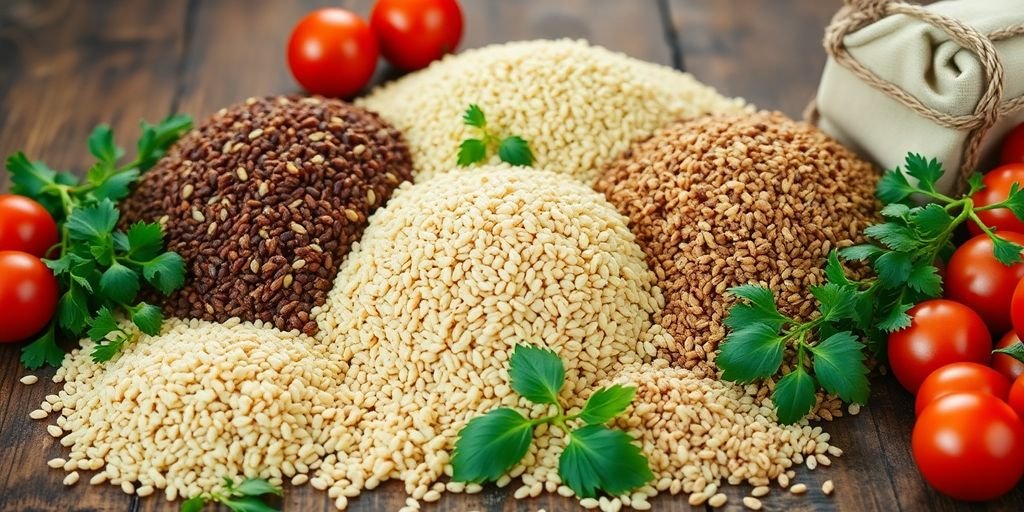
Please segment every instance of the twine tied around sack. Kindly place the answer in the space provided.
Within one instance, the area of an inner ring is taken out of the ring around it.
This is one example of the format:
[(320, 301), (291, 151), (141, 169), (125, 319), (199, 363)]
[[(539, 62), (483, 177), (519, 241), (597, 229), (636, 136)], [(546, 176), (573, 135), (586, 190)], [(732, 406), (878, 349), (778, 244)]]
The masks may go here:
[[(961, 166), (958, 172), (956, 187), (962, 191), (966, 185), (967, 179), (979, 162), (982, 139), (1000, 117), (1024, 108), (1024, 97), (1002, 101), (1005, 76), (1002, 64), (992, 42), (1024, 34), (1024, 25), (1013, 25), (984, 35), (972, 27), (954, 18), (932, 12), (920, 5), (907, 3), (897, 0), (845, 0), (845, 6), (839, 11), (825, 31), (824, 47), (835, 62), (852, 72), (860, 79), (929, 120), (948, 128), (967, 131), (962, 152)], [(853, 57), (843, 43), (845, 36), (885, 17), (900, 14), (917, 18), (943, 30), (958, 44), (976, 55), (986, 79), (986, 87), (972, 114), (956, 116), (931, 108), (899, 86), (881, 78)], [(818, 112), (813, 100), (804, 116), (816, 125)]]

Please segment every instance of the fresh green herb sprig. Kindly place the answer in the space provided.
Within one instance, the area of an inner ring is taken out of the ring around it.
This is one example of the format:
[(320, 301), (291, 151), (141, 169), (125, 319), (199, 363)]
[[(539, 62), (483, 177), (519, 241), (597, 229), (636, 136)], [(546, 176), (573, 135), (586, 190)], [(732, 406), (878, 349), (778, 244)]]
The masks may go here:
[(498, 408), (471, 420), (459, 433), (452, 458), (453, 480), (477, 483), (496, 480), (523, 459), (530, 445), (535, 426), (549, 424), (562, 430), (567, 435), (567, 443), (559, 459), (559, 473), (564, 483), (580, 497), (594, 497), (598, 490), (617, 496), (643, 485), (653, 479), (647, 460), (631, 436), (621, 430), (609, 428), (605, 424), (626, 410), (635, 395), (636, 388), (614, 385), (595, 391), (578, 414), (567, 415), (558, 397), (564, 382), (565, 373), (563, 363), (553, 351), (529, 345), (518, 345), (510, 358), (509, 376), (511, 388), (532, 403), (555, 406), (555, 414), (532, 419), (511, 408)]
[(164, 251), (163, 231), (159, 224), (138, 222), (124, 231), (116, 229), (120, 215), (115, 202), (127, 196), (140, 175), (151, 167), (179, 137), (191, 129), (192, 121), (188, 116), (170, 116), (156, 126), (142, 122), (142, 134), (137, 144), (137, 156), (129, 162), (119, 165), (125, 151), (115, 144), (111, 127), (104, 125), (97, 126), (88, 139), (89, 152), (98, 160), (87, 172), (84, 182), (71, 173), (55, 171), (42, 162), (30, 160), (21, 152), (8, 157), (6, 165), (12, 181), (12, 192), (32, 198), (44, 206), (59, 224), (60, 241), (53, 251), (54, 258), (43, 260), (57, 278), (62, 292), (55, 317), (42, 336), (22, 349), (22, 363), (31, 370), (46, 364), (58, 367), (65, 353), (56, 343), (58, 332), (77, 337), (84, 332), (97, 343), (92, 353), (93, 360), (109, 361), (136, 333), (119, 326), (115, 314), (124, 314), (141, 332), (152, 335), (159, 332), (163, 317), (159, 308), (136, 299), (144, 281), (166, 295), (180, 287), (184, 280), (184, 262), (178, 253)]
[[(979, 208), (970, 197), (983, 188), (982, 175), (976, 174), (969, 179), (969, 190), (957, 199), (938, 192), (935, 185), (944, 172), (940, 163), (911, 153), (905, 159), (906, 175), (898, 168), (886, 172), (877, 185), (876, 196), (882, 201), (884, 222), (863, 230), (871, 242), (830, 252), (825, 268), (826, 284), (810, 289), (819, 306), (817, 317), (804, 321), (780, 314), (774, 296), (766, 286), (746, 285), (729, 290), (741, 300), (732, 307), (724, 323), (730, 330), (716, 359), (724, 379), (744, 383), (780, 376), (772, 396), (781, 423), (794, 423), (807, 414), (815, 404), (815, 393), (820, 387), (848, 402), (864, 403), (870, 394), (867, 378), (865, 344), (879, 360), (885, 359), (887, 334), (910, 326), (912, 320), (907, 313), (916, 303), (942, 295), (942, 280), (935, 261), (948, 257), (955, 249), (951, 239), (958, 225), (972, 221), (992, 240), (994, 256), (1007, 266), (1021, 261), (1023, 247), (1000, 236), (980, 221), (976, 212), (1005, 207), (1024, 220), (1024, 193), (1015, 184), (1004, 201)], [(857, 279), (841, 261), (862, 261), (874, 271), (875, 277)], [(914, 201), (922, 196), (933, 202), (920, 205)], [(783, 361), (792, 361), (784, 369)]]
[(535, 160), (527, 141), (517, 135), (500, 138), (489, 129), (484, 113), (478, 105), (471, 103), (463, 116), (464, 125), (477, 128), (481, 134), (481, 138), (466, 138), (460, 145), (457, 162), (459, 166), (464, 167), (487, 160), (488, 152), (497, 148), (498, 155), (501, 160), (515, 166), (530, 166)]
[(221, 503), (233, 512), (276, 512), (278, 509), (264, 502), (262, 497), (268, 495), (282, 496), (283, 492), (281, 488), (272, 485), (265, 479), (254, 478), (246, 479), (235, 485), (232, 479), (225, 477), (223, 489), (198, 495), (183, 502), (180, 507), (180, 512), (199, 512), (209, 503)]

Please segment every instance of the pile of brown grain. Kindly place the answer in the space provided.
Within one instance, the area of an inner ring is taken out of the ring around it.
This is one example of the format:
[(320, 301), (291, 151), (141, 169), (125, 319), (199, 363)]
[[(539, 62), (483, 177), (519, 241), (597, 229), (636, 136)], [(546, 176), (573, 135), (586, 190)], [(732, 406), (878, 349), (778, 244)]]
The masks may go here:
[(159, 221), (164, 225), (168, 249), (178, 252), (186, 259), (188, 274), (185, 286), (166, 299), (165, 310), (173, 316), (221, 321), (234, 317), (271, 323), (280, 329), (299, 329), (310, 335), (317, 328), (309, 313), (312, 307), (323, 303), (341, 261), (361, 235), (369, 215), (388, 198), (397, 185), (411, 176), (410, 156), (400, 134), (374, 114), (340, 101), (320, 98), (268, 97), (223, 109), (183, 139), (142, 180), (134, 193), (122, 206), (126, 223), (138, 220)]
[(806, 318), (816, 307), (807, 289), (823, 281), (823, 263), (830, 249), (850, 245), (877, 216), (873, 190), (878, 175), (870, 165), (810, 125), (790, 120), (781, 114), (761, 112), (754, 115), (715, 116), (673, 125), (636, 144), (602, 171), (596, 186), (629, 220), (665, 295), (666, 305), (659, 323), (673, 335), (676, 346), (665, 355), (700, 375), (714, 375), (713, 355), (726, 332), (722, 322), (733, 299), (726, 291), (729, 287), (749, 283), (767, 284), (777, 295), (782, 312)]

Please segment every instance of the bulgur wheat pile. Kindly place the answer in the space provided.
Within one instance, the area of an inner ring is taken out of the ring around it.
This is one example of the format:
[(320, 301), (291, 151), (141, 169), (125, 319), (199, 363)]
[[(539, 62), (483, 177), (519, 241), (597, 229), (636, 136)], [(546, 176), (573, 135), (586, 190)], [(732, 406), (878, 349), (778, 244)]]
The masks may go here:
[(824, 282), (823, 264), (829, 250), (853, 244), (861, 230), (876, 220), (876, 204), (873, 194), (877, 176), (873, 167), (815, 128), (777, 113), (760, 112), (753, 115), (744, 114), (708, 117), (667, 127), (648, 139), (638, 143), (604, 169), (595, 186), (627, 217), (667, 300), (660, 322), (674, 337), (675, 347), (666, 356), (702, 375), (714, 375), (714, 353), (726, 333), (722, 322), (734, 300), (725, 290), (744, 283), (767, 284), (779, 298), (782, 312), (806, 318), (816, 308), (808, 287)]
[[(741, 100), (727, 99), (687, 74), (578, 41), (564, 40), (538, 40), (492, 45), (451, 56), (375, 90), (359, 103), (377, 112), (400, 129), (409, 141), (418, 181), (455, 168), (460, 141), (474, 135), (462, 122), (462, 115), (470, 103), (478, 104), (486, 114), (488, 125), (499, 133), (520, 135), (528, 141), (536, 158), (535, 166), (568, 174), (590, 184), (601, 165), (624, 151), (632, 140), (650, 135), (656, 129), (678, 119), (689, 119), (711, 112), (734, 112), (744, 108)], [(498, 163), (497, 156), (492, 156), (491, 163)]]
[(218, 112), (197, 129), (184, 137), (142, 180), (123, 206), (126, 224), (138, 220), (162, 222), (168, 247), (185, 257), (188, 273), (184, 287), (167, 298), (163, 306), (173, 316), (221, 321), (234, 317), (271, 323), (281, 330), (299, 329), (313, 335), (316, 325), (309, 313), (313, 306), (323, 303), (339, 265), (353, 242), (359, 239), (370, 214), (387, 199), (399, 183), (412, 177), (409, 152), (399, 133), (374, 114), (337, 100), (314, 97), (257, 97)]
[[(329, 455), (312, 483), (342, 502), (388, 478), (401, 478), (414, 499), (436, 500), (445, 485), (436, 481), (443, 477), (458, 430), (472, 417), (499, 405), (524, 405), (508, 386), (507, 360), (516, 343), (535, 343), (555, 350), (566, 364), (565, 400), (582, 406), (581, 391), (652, 355), (668, 340), (651, 319), (661, 308), (662, 298), (624, 219), (598, 193), (564, 175), (524, 168), (487, 167), (452, 171), (413, 185), (402, 185), (387, 206), (373, 216), (363, 238), (342, 265), (335, 286), (316, 318), (332, 355), (350, 367), (343, 379), (346, 396), (367, 413), (339, 444), (337, 453)], [(557, 468), (544, 466), (546, 478), (557, 478)], [(537, 464), (536, 455), (527, 455), (524, 466)]]
[[(343, 365), (326, 357), (320, 344), (296, 331), (282, 332), (260, 322), (253, 324), (230, 320), (224, 324), (168, 319), (161, 334), (131, 343), (112, 361), (99, 365), (90, 358), (92, 343), (87, 340), (67, 357), (53, 379), (64, 384), (59, 394), (48, 396), (42, 409), (58, 416), (48, 429), (70, 452), (65, 458), (50, 460), (50, 466), (68, 471), (93, 470), (92, 484), (110, 483), (130, 494), (148, 495), (162, 490), (167, 498), (190, 497), (222, 485), (222, 478), (264, 477), (275, 484), (318, 467), (333, 437), (342, 436), (341, 422), (354, 421), (362, 412), (354, 407), (335, 405), (336, 377), (344, 371)], [(326, 420), (340, 420), (334, 432), (326, 429)]]

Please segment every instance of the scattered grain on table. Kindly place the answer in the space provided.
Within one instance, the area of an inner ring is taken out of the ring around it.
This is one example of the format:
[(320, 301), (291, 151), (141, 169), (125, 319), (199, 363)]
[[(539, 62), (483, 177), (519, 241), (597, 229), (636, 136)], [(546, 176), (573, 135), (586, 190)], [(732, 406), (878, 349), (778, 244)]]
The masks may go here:
[(38, 376), (29, 374), (31, 375), (26, 375), (20, 378), (20, 382), (24, 385), (30, 385), (35, 384), (38, 380)]
[(135, 192), (122, 206), (126, 224), (137, 220), (158, 221), (164, 226), (168, 249), (180, 253), (186, 260), (188, 276), (184, 287), (166, 299), (165, 310), (173, 316), (221, 321), (234, 317), (271, 324), (282, 330), (299, 329), (311, 335), (316, 326), (310, 315), (311, 308), (323, 302), (342, 259), (363, 231), (368, 216), (387, 199), (399, 183), (412, 177), (409, 152), (399, 133), (374, 114), (338, 100), (320, 98), (268, 97), (254, 98), (220, 111), (178, 142), (160, 162), (142, 178)]
[(65, 405), (60, 413), (66, 420), (60, 444), (68, 450), (67, 461), (56, 459), (50, 462), (51, 467), (99, 470), (101, 476), (89, 481), (119, 486), (125, 493), (143, 495), (148, 489), (161, 490), (167, 498), (190, 497), (220, 486), (223, 478), (263, 477), (275, 484), (317, 468), (326, 451), (325, 419), (339, 417), (357, 420), (363, 411), (352, 406), (340, 406), (335, 403), (336, 377), (344, 372), (344, 365), (325, 356), (322, 345), (297, 331), (282, 332), (260, 322), (253, 324), (232, 320), (220, 325), (202, 321), (169, 319), (158, 336), (143, 336), (108, 363), (100, 365), (91, 360), (92, 341), (86, 340), (68, 356), (55, 378), (64, 385), (58, 396)]
[[(462, 115), (469, 104), (478, 104), (486, 115), (488, 126), (501, 135), (520, 135), (528, 141), (536, 159), (535, 166), (569, 174), (590, 184), (600, 166), (626, 149), (630, 141), (650, 135), (656, 129), (678, 119), (687, 119), (711, 112), (734, 112), (744, 108), (741, 100), (725, 98), (687, 74), (578, 41), (563, 39), (513, 42), (469, 50), (447, 57), (422, 70), (375, 89), (359, 103), (377, 112), (400, 129), (409, 141), (418, 181), (455, 167), (460, 141), (478, 134), (462, 124)], [(490, 163), (499, 161), (494, 154)]]
[(861, 230), (876, 220), (876, 202), (873, 195), (877, 174), (873, 167), (812, 126), (791, 120), (779, 113), (760, 112), (752, 115), (746, 114), (707, 117), (667, 127), (632, 147), (604, 169), (595, 186), (628, 218), (667, 299), (660, 323), (674, 336), (675, 346), (666, 356), (700, 374), (714, 375), (716, 349), (726, 333), (722, 321), (735, 299), (725, 290), (746, 283), (767, 284), (777, 295), (781, 311), (805, 319), (816, 309), (808, 287), (824, 282), (823, 264), (829, 250), (854, 244)]

